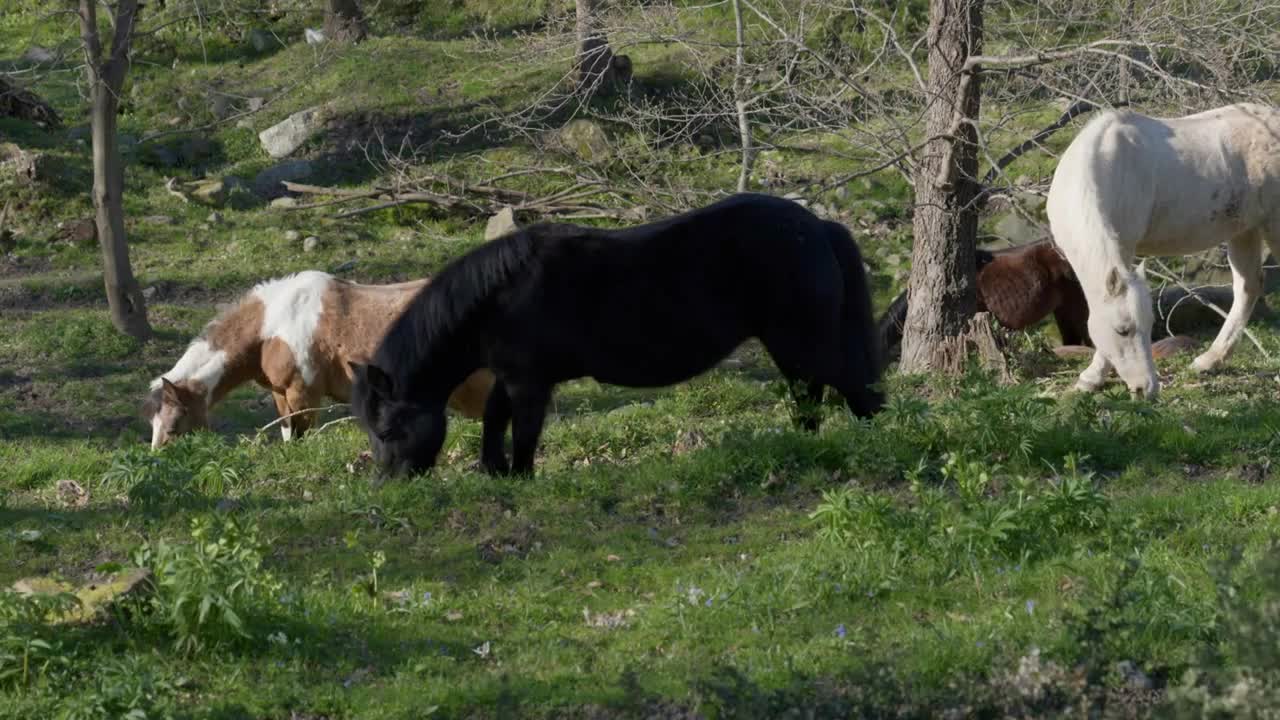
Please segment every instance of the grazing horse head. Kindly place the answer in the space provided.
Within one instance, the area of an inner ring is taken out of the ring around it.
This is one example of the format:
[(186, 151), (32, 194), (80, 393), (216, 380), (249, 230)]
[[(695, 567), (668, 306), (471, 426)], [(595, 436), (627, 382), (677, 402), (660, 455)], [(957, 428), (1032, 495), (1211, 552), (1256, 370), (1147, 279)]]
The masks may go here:
[(175, 383), (162, 376), (154, 383), (143, 408), (143, 414), (152, 426), (152, 448), (159, 448), (179, 436), (208, 426), (207, 413), (208, 409), (207, 394), (200, 388), (192, 386), (185, 382)]
[(1100, 354), (1112, 365), (1132, 394), (1152, 399), (1158, 394), (1159, 382), (1152, 357), (1151, 344), (1153, 316), (1150, 292), (1145, 276), (1145, 266), (1141, 262), (1134, 272), (1114, 265), (1107, 273), (1101, 287), (1091, 287), (1088, 326), (1090, 336)]
[(387, 473), (393, 475), (419, 474), (431, 469), (443, 444), (447, 429), (445, 403), (423, 402), (401, 396), (391, 375), (376, 365), (351, 362), (350, 367), (355, 377), (351, 393), (351, 408), (369, 437), (375, 461)]

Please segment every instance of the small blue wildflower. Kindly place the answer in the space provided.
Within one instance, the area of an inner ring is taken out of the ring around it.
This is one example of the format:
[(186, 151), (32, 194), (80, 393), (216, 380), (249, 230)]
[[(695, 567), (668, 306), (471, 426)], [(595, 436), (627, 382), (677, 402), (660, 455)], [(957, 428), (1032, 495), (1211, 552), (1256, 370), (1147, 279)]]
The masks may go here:
[(1005, 572), (1005, 568), (1003, 567), (1000, 567), (996, 568), (996, 573), (997, 575), (1001, 575)]
[(874, 590), (868, 590), (866, 594), (867, 598), (874, 598), (875, 594)]
[(1014, 566), (1013, 570), (1014, 572), (1018, 572), (1021, 570), (1021, 566), (1022, 565), (1018, 564)]
[(981, 648), (985, 647), (985, 642), (981, 641), (976, 641), (975, 645), (977, 646), (975, 647)]
[(713, 598), (712, 597), (708, 597), (705, 602), (705, 606), (708, 607), (712, 607), (713, 602)]
[(839, 638), (844, 639), (847, 634), (846, 626), (842, 623), (835, 628), (835, 633)]
[(1026, 611), (1028, 615), (1033, 615), (1036, 604), (1033, 599), (1028, 599), (1025, 605)]
[(432, 599), (432, 593), (428, 591), (424, 591), (422, 595), (422, 603), (425, 604), (430, 603)]
[(843, 584), (837, 583), (835, 586), (835, 592), (838, 593), (842, 593), (844, 590)]

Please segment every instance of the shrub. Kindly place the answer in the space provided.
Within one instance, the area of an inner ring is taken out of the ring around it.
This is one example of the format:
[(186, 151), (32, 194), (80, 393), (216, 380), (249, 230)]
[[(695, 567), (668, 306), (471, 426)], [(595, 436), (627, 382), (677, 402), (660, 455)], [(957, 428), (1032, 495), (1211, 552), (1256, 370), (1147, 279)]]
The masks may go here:
[(151, 601), (174, 635), (176, 648), (190, 654), (206, 646), (236, 639), (253, 639), (247, 619), (256, 605), (272, 595), (278, 584), (270, 574), (261, 568), (264, 545), (259, 539), (257, 525), (242, 526), (234, 517), (206, 517), (194, 518), (191, 525), (192, 544), (172, 544), (162, 540), (155, 544), (145, 543), (134, 552), (134, 564), (151, 569), (158, 592)]

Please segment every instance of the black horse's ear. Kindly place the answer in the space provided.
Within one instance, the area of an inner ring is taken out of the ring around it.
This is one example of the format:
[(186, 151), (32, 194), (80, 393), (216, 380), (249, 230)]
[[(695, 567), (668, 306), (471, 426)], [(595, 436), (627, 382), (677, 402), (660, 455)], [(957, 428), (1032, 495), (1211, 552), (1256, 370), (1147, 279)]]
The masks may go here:
[(391, 376), (377, 366), (372, 364), (362, 365), (357, 367), (357, 363), (351, 363), (353, 370), (357, 373), (357, 377), (363, 377), (364, 379), (377, 395), (383, 398), (391, 397), (393, 390), (393, 382)]

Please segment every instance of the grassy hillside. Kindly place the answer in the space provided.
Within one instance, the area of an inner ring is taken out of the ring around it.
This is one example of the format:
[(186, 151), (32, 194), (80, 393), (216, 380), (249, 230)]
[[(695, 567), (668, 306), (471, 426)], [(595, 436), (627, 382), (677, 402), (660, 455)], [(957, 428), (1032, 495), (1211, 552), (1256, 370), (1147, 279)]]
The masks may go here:
[[(979, 369), (951, 382), (888, 378), (891, 406), (871, 423), (857, 423), (833, 403), (819, 435), (796, 432), (774, 368), (752, 343), (729, 365), (672, 388), (645, 392), (576, 381), (559, 388), (533, 480), (494, 479), (476, 473), (480, 424), (454, 418), (440, 468), (429, 476), (379, 485), (361, 454), (368, 443), (349, 421), (287, 446), (263, 427), (275, 413), (260, 391), (242, 388), (214, 412), (214, 429), (152, 454), (138, 410), (149, 380), (168, 368), (220, 304), (268, 276), (319, 267), (368, 283), (422, 277), (482, 240), (485, 221), (416, 205), (338, 220), (332, 207), (286, 211), (244, 192), (216, 210), (167, 193), (165, 179), (251, 178), (272, 165), (256, 134), (298, 110), (330, 102), (333, 121), (294, 156), (314, 163), (307, 183), (358, 189), (388, 179), (361, 144), (405, 135), (425, 143), (528, 104), (564, 72), (551, 55), (499, 69), (544, 5), (469, 0), (378, 16), (373, 39), (352, 48), (306, 45), (300, 34), (316, 17), (290, 14), (274, 29), (287, 45), (258, 52), (231, 29), (186, 25), (141, 44), (120, 121), (128, 152), (126, 205), (134, 269), (148, 289), (156, 339), (142, 347), (114, 333), (105, 313), (96, 245), (68, 240), (70, 225), (89, 216), (89, 157), (74, 60), (41, 68), (33, 87), (57, 106), (69, 127), (52, 131), (0, 118), (0, 138), (60, 159), (61, 175), (33, 189), (0, 174), (0, 196), (14, 200), (16, 244), (0, 261), (0, 587), (42, 575), (90, 585), (134, 564), (158, 570), (158, 589), (88, 625), (50, 625), (46, 608), (0, 593), (0, 717), (120, 718), (722, 717), (1053, 716), (1092, 706), (1112, 716), (1149, 716), (1159, 704), (1190, 717), (1212, 703), (1267, 706), (1276, 692), (1273, 539), (1280, 522), (1280, 495), (1271, 466), (1280, 440), (1280, 381), (1275, 361), (1244, 341), (1222, 373), (1195, 377), (1184, 354), (1160, 366), (1166, 390), (1157, 405), (1131, 402), (1118, 387), (1096, 397), (1067, 392), (1082, 364), (1053, 357), (1049, 327), (1015, 338), (1012, 361), (1020, 382), (1003, 387)], [(885, 173), (806, 195), (851, 226), (873, 265), (879, 308), (900, 288), (910, 261), (909, 184)], [(431, 146), (412, 169), (480, 180), (546, 157), (529, 139), (494, 131)], [(69, 20), (22, 1), (0, 18), (0, 69), (25, 72), (28, 46), (67, 47), (75, 33)], [(671, 185), (705, 193), (729, 187), (737, 172), (734, 153), (673, 147), (654, 159)], [(780, 178), (769, 192), (804, 190), (849, 170), (841, 157), (798, 150), (765, 154), (758, 172)], [(677, 43), (633, 49), (639, 81), (655, 87), (681, 74), (685, 55)], [(1002, 134), (1007, 146), (1058, 116), (1050, 98), (988, 108), (1017, 119)], [(215, 95), (264, 98), (261, 110), (219, 123), (213, 107)], [(1037, 180), (1053, 171), (1048, 153), (1024, 157), (1010, 171)], [(1270, 315), (1251, 323), (1268, 355), (1280, 352), (1280, 332)], [(573, 181), (540, 177), (512, 187), (551, 193)], [(1056, 152), (1072, 137), (1067, 129), (1048, 144)], [(644, 153), (618, 133), (619, 152)], [(304, 253), (301, 238), (315, 235), (321, 248)], [(496, 34), (471, 37), (478, 22)]]

